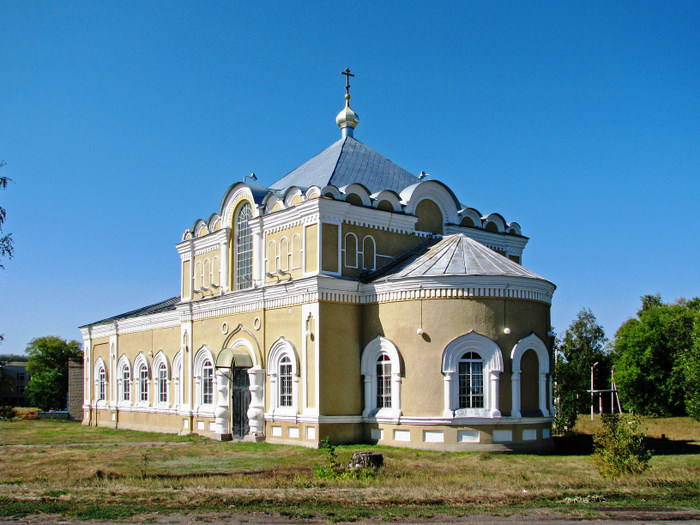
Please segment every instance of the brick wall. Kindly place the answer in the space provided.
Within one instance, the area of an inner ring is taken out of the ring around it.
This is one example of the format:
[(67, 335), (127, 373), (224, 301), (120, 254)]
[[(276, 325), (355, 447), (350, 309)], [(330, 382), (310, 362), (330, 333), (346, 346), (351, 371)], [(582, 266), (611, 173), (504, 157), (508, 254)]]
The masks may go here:
[(68, 411), (70, 415), (70, 419), (82, 421), (83, 417), (83, 368), (83, 360), (74, 358), (69, 360), (68, 389)]

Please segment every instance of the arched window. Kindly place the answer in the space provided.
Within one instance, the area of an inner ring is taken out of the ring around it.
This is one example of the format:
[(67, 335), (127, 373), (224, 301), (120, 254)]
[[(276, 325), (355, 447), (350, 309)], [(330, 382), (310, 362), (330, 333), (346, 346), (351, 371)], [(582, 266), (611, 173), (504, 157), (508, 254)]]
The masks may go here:
[(213, 417), (215, 404), (216, 400), (215, 395), (215, 376), (214, 357), (210, 350), (204, 345), (196, 354), (194, 360), (195, 398), (195, 410), (198, 416)]
[(272, 346), (268, 358), (268, 374), (270, 378), (270, 411), (273, 416), (289, 416), (296, 415), (298, 408), (298, 392), (299, 370), (298, 358), (294, 346), (283, 338), (279, 338)]
[(94, 370), (95, 394), (95, 399), (98, 404), (103, 405), (106, 403), (107, 395), (107, 380), (105, 363), (102, 358), (98, 358), (95, 364)]
[(214, 369), (213, 364), (210, 360), (206, 360), (203, 364), (202, 371), (202, 404), (213, 404), (214, 400)]
[(124, 354), (118, 361), (117, 377), (118, 385), (118, 402), (121, 404), (130, 404), (131, 400), (131, 367), (128, 359)]
[(153, 360), (154, 382), (155, 401), (158, 405), (167, 406), (168, 402), (169, 376), (169, 370), (168, 361), (163, 351), (159, 351)]
[(148, 368), (146, 364), (142, 364), (139, 369), (139, 401), (143, 403), (148, 403), (148, 394), (149, 390), (148, 386), (149, 380)]
[(459, 380), (458, 409), (473, 408), (484, 408), (484, 403), (483, 362), (479, 354), (472, 352), (467, 352), (461, 358), (458, 363), (459, 367), (458, 382)]
[(247, 202), (243, 202), (240, 206), (236, 215), (235, 222), (234, 236), (235, 242), (235, 268), (234, 289), (238, 290), (252, 287), (253, 251), (253, 246), (252, 231), (248, 221), (253, 217), (251, 205)]
[(378, 420), (397, 421), (401, 414), (401, 361), (399, 353), (394, 344), (388, 339), (378, 336), (367, 345), (363, 351), (361, 362), (361, 373), (364, 377), (365, 393), (365, 407), (363, 411), (363, 417), (373, 417)]
[(161, 363), (158, 369), (158, 401), (161, 403), (167, 403), (167, 367), (165, 363)]
[(103, 365), (99, 370), (98, 375), (98, 401), (106, 401), (106, 373)]
[(358, 268), (358, 241), (356, 236), (352, 233), (346, 233), (344, 240), (345, 266), (349, 268)]
[(149, 368), (148, 363), (144, 355), (141, 352), (136, 358), (134, 362), (135, 380), (136, 382), (135, 387), (137, 399), (136, 400), (138, 405), (147, 406), (149, 399)]
[[(551, 392), (552, 386), (550, 374), (550, 367), (549, 352), (544, 342), (533, 333), (517, 342), (511, 353), (512, 367), (511, 385), (512, 393), (512, 400), (511, 417), (519, 417), (533, 415), (534, 399), (530, 400), (527, 395), (523, 400), (523, 391), (537, 393), (538, 409), (540, 415), (547, 417), (551, 412)], [(539, 371), (539, 378), (535, 377)]]
[(503, 370), (503, 360), (501, 350), (493, 340), (474, 332), (470, 332), (453, 340), (444, 348), (442, 359), (442, 371), (444, 375), (444, 417), (501, 417), (498, 394), (500, 374)]
[(122, 371), (122, 393), (121, 400), (125, 402), (130, 402), (131, 386), (131, 376), (130, 369), (127, 365)]
[(286, 355), (280, 360), (279, 371), (279, 407), (291, 407), (293, 398), (292, 385), (292, 365), (290, 357)]
[(376, 404), (377, 408), (391, 408), (391, 361), (389, 357), (386, 353), (382, 353), (377, 360), (377, 373), (376, 377), (377, 385), (377, 397)]

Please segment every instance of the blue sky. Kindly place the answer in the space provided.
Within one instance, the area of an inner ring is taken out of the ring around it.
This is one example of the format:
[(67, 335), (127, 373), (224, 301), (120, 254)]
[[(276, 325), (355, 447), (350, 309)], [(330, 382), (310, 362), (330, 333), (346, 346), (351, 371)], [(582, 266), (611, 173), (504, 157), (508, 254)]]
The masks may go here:
[(334, 118), (343, 105), (345, 66), (353, 70), (352, 105), (361, 117), (355, 137), (415, 174), (423, 170), (452, 187), (461, 201), (485, 214), (496, 212), (521, 225), (529, 240), (523, 264), (558, 285), (552, 310), (554, 328), (561, 334), (582, 307), (591, 307), (609, 336), (638, 309), (640, 295), (660, 292), (666, 301), (700, 295), (700, 205), (700, 5), (696, 2), (445, 2), (430, 6), (428, 2), (14, 2), (1, 2), (0, 158), (8, 163), (1, 173), (15, 180), (0, 196), (7, 213), (6, 230), (14, 234), (17, 255), (0, 270), (0, 353), (22, 352), (31, 338), (51, 334), (80, 339), (77, 326), (176, 295), (179, 291), (179, 259), (174, 246), (196, 219), (215, 212), (227, 187), (253, 171), (263, 184), (273, 182), (339, 138)]

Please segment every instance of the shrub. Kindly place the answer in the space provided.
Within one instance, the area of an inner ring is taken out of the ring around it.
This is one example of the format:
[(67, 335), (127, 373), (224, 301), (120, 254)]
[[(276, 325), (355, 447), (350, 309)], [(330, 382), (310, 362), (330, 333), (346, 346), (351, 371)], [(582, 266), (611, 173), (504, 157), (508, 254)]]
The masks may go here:
[(618, 414), (603, 414), (602, 419), (603, 425), (602, 429), (594, 434), (594, 452), (592, 458), (601, 476), (607, 478), (616, 478), (626, 475), (638, 474), (644, 471), (649, 467), (648, 463), (652, 455), (644, 443), (645, 436), (639, 429), (639, 422)]
[(14, 416), (14, 412), (13, 407), (9, 406), (0, 406), (0, 420), (9, 420), (13, 418)]

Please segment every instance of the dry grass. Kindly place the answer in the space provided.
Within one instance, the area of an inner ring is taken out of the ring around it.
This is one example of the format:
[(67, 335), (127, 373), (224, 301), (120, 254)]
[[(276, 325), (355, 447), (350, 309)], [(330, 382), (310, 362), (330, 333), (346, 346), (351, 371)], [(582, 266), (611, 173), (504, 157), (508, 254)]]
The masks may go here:
[[(611, 482), (600, 478), (587, 455), (575, 454), (543, 456), (429, 452), (385, 447), (338, 447), (339, 460), (346, 462), (357, 449), (371, 449), (384, 453), (386, 466), (375, 480), (318, 480), (314, 475), (314, 466), (325, 461), (325, 451), (265, 444), (224, 443), (155, 434), (87, 428), (76, 423), (49, 421), (0, 422), (0, 442), (7, 444), (25, 440), (37, 445), (33, 447), (5, 446), (0, 457), (0, 515), (20, 516), (40, 512), (89, 519), (124, 519), (143, 512), (178, 513), (227, 512), (277, 512), (290, 517), (320, 516), (329, 519), (386, 519), (475, 512), (506, 512), (514, 509), (543, 508), (586, 513), (591, 506), (669, 505), (700, 506), (700, 444), (689, 450), (689, 443), (699, 436), (697, 423), (685, 420), (644, 421), (650, 435), (666, 433), (669, 451), (652, 459), (652, 467), (645, 475)], [(140, 446), (137, 442), (154, 442), (154, 436), (171, 442)], [(78, 442), (108, 444), (104, 446), (68, 446)], [(673, 453), (673, 443), (679, 442), (679, 453)], [(590, 431), (584, 423), (578, 430)]]

